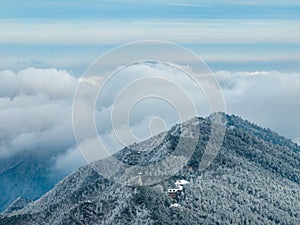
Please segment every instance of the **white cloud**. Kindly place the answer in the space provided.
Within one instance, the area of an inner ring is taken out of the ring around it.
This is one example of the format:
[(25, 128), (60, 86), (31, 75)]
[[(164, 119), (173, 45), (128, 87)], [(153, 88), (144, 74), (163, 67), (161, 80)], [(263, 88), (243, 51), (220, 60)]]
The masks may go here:
[[(99, 79), (84, 80), (72, 77), (68, 72), (62, 70), (29, 68), (18, 72), (8, 71), (0, 71), (0, 158), (13, 156), (21, 152), (32, 152), (42, 154), (56, 153), (54, 169), (68, 172), (76, 168), (84, 162), (75, 144), (72, 127), (72, 108), (73, 96), (79, 81), (85, 81), (84, 93), (87, 97), (91, 95), (97, 90)], [(299, 99), (300, 93), (300, 74), (296, 73), (287, 74), (274, 71), (246, 72), (236, 72), (220, 71), (215, 74), (221, 85), (228, 112), (240, 115), (261, 125), (269, 127), (290, 138), (299, 141), (300, 131), (300, 119), (299, 115), (300, 107)], [(206, 100), (198, 89), (181, 73), (171, 68), (160, 65), (139, 65), (130, 67), (119, 74), (118, 78), (112, 79), (100, 97), (101, 102), (96, 106), (96, 125), (103, 141), (111, 154), (123, 146), (114, 135), (111, 123), (111, 113), (113, 109), (113, 99), (124, 85), (140, 76), (151, 77), (154, 73), (158, 77), (170, 78), (174, 82), (180, 85), (190, 96), (194, 101), (201, 115), (205, 115), (209, 112)], [(180, 121), (176, 112), (170, 105), (156, 99), (145, 99), (134, 106), (128, 118), (132, 134), (141, 139), (148, 137), (151, 133), (151, 123), (153, 119), (161, 118), (164, 122), (159, 124), (162, 129), (167, 128)], [(121, 120), (115, 128), (122, 137), (128, 137), (128, 125)], [(171, 86), (166, 86), (162, 83), (151, 83), (150, 87), (155, 86), (157, 90), (162, 90), (161, 94), (167, 94), (173, 90)], [(86, 138), (80, 141), (80, 145), (91, 145), (95, 142), (87, 142), (88, 134), (85, 124), (81, 124), (81, 129)], [(127, 93), (148, 93), (143, 92), (147, 85), (134, 86), (134, 92)], [(123, 98), (120, 107), (127, 107), (132, 99)], [(176, 104), (183, 106), (187, 103), (183, 99), (178, 98)], [(121, 110), (115, 116), (120, 119), (125, 112)], [(130, 143), (136, 139), (129, 139)], [(194, 114), (190, 111), (189, 117)], [(88, 100), (85, 104), (91, 104)]]
[(153, 20), (134, 22), (88, 20), (84, 21), (46, 22), (40, 23), (31, 21), (23, 22), (0, 21), (0, 43), (15, 43), (38, 44), (120, 44), (140, 40), (166, 40), (178, 43), (243, 43), (299, 43), (300, 37), (300, 28), (299, 21), (295, 20), (291, 21), (285, 20), (188, 20), (166, 21), (162, 22)]
[(12, 98), (16, 96), (25, 95), (40, 95), (42, 94), (50, 98), (57, 99), (65, 98), (69, 98), (73, 96), (74, 90), (77, 84), (77, 80), (71, 76), (68, 72), (63, 70), (49, 69), (43, 69), (29, 68), (16, 73), (8, 70), (0, 72), (0, 97), (8, 97)]
[(53, 167), (52, 169), (57, 172), (64, 174), (68, 174), (72, 172), (77, 169), (77, 168), (86, 164), (86, 163), (81, 154), (78, 148), (74, 147), (76, 148), (71, 148), (69, 149), (64, 153), (55, 158), (55, 162)]
[(21, 152), (34, 152), (44, 154), (62, 151), (74, 144), (71, 122), (71, 107), (73, 94), (78, 81), (65, 71), (53, 69), (41, 69), (29, 68), (16, 73), (12, 71), (0, 71), (0, 124), (0, 157), (9, 157)]
[(300, 73), (282, 73), (275, 71), (242, 72), (218, 71), (216, 75), (222, 87), (226, 102), (228, 112), (238, 114), (260, 125), (268, 127), (296, 141), (300, 134), (300, 119), (299, 115), (300, 109), (300, 103), (299, 99), (300, 95)]

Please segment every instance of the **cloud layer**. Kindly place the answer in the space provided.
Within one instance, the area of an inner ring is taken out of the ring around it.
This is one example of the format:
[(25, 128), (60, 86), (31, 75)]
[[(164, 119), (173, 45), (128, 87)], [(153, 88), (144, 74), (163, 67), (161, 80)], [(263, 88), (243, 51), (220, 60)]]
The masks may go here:
[(78, 81), (65, 71), (61, 70), (51, 69), (44, 70), (40, 69), (29, 68), (17, 73), (10, 71), (1, 71), (0, 74), (0, 151), (0, 157), (9, 157), (21, 152), (28, 151), (33, 151), (39, 154), (46, 154), (50, 152), (62, 151), (74, 144), (74, 139), (72, 134), (70, 113), (71, 109), (72, 98), (77, 82)]
[[(76, 145), (72, 128), (72, 102), (78, 84), (81, 80), (72, 76), (65, 70), (29, 68), (18, 72), (8, 70), (0, 72), (0, 158), (11, 157), (17, 154), (27, 152), (51, 156), (55, 156), (54, 166), (57, 171), (70, 172), (78, 166), (85, 164)], [(263, 126), (269, 127), (290, 138), (299, 142), (300, 132), (300, 119), (299, 115), (300, 107), (299, 97), (300, 93), (300, 74), (296, 73), (287, 74), (274, 71), (248, 72), (240, 72), (218, 71), (216, 76), (221, 86), (228, 112), (240, 115)], [(115, 137), (109, 120), (114, 104), (112, 99), (122, 86), (141, 74), (145, 77), (151, 74), (157, 74), (162, 77), (171, 78), (185, 90), (196, 103), (198, 110), (203, 116), (208, 113), (207, 104), (201, 93), (179, 72), (163, 66), (140, 65), (129, 69), (119, 74), (120, 77), (107, 86), (103, 93), (102, 100), (96, 104), (96, 123), (98, 131), (106, 145), (110, 147), (111, 152), (115, 152), (122, 146)], [(171, 126), (179, 120), (176, 110), (169, 104), (158, 99), (149, 98), (136, 104), (129, 117), (129, 123), (132, 133), (141, 139), (145, 138)], [(87, 95), (93, 93), (96, 80), (91, 80), (85, 85)], [(122, 123), (115, 127), (121, 134), (127, 132)], [(142, 92), (145, 86), (134, 87), (136, 93)], [(158, 84), (156, 88), (168, 90), (162, 83)], [(154, 124), (160, 128), (151, 130)], [(177, 104), (185, 104), (180, 100)], [(124, 107), (127, 105), (125, 97)], [(160, 122), (160, 118), (165, 122)]]
[(228, 112), (238, 114), (263, 126), (269, 127), (283, 135), (296, 141), (300, 135), (300, 119), (299, 115), (300, 109), (300, 103), (299, 99), (300, 93), (300, 73), (282, 73), (275, 71), (245, 72), (237, 72), (233, 73), (226, 71), (218, 71), (216, 75), (222, 87), (226, 102)]
[(121, 44), (138, 40), (168, 40), (173, 42), (182, 44), (187, 43), (191, 44), (204, 43), (295, 43), (299, 43), (300, 37), (300, 26), (298, 20), (244, 20), (221, 19), (209, 20), (200, 20), (194, 19), (192, 20), (181, 20), (160, 22), (156, 20), (141, 20), (138, 22), (125, 23), (120, 21), (104, 20), (77, 21), (54, 22), (48, 23), (26, 23), (6, 21), (0, 21), (0, 43), (9, 44), (100, 44)]

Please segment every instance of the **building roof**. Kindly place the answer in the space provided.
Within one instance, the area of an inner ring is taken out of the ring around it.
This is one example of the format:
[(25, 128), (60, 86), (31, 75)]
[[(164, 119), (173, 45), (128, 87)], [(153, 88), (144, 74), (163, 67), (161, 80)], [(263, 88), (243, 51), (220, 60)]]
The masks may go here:
[(181, 180), (177, 180), (175, 183), (175, 185), (185, 185), (189, 183), (190, 183), (190, 182), (183, 179)]

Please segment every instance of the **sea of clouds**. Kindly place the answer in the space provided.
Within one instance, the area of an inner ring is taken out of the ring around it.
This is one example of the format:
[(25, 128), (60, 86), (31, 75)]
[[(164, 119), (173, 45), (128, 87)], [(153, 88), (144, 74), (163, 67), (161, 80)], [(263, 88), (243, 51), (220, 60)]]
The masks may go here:
[[(69, 72), (65, 70), (28, 68), (17, 72), (10, 70), (0, 71), (0, 159), (13, 157), (21, 153), (32, 153), (45, 156), (54, 159), (53, 169), (66, 173), (70, 172), (85, 162), (79, 151), (73, 134), (72, 117), (72, 106), (75, 93), (78, 85), (83, 79), (75, 77)], [(295, 141), (300, 142), (300, 119), (299, 115), (300, 107), (299, 97), (300, 93), (300, 73), (285, 73), (274, 71), (240, 72), (219, 71), (215, 73), (223, 93), (227, 112), (236, 114), (261, 125), (270, 128)], [(111, 114), (114, 102), (110, 93), (117, 93), (125, 83), (126, 77), (135, 74), (161, 74), (166, 77), (171, 76), (175, 77), (173, 81), (179, 83), (195, 103), (202, 117), (209, 112), (204, 96), (178, 72), (166, 67), (149, 65), (138, 65), (124, 72), (118, 82), (110, 84), (104, 92), (104, 100), (96, 104), (95, 121), (99, 134), (112, 153), (124, 146), (114, 136), (114, 131), (110, 122)], [(179, 117), (170, 105), (156, 99), (147, 99), (144, 104), (137, 104), (129, 119), (129, 125), (134, 135), (138, 136), (141, 140), (170, 127), (179, 121)], [(97, 91), (97, 79), (85, 83), (86, 93)], [(156, 130), (151, 130), (151, 120), (161, 118), (163, 122), (157, 124), (160, 128)], [(136, 94), (146, 87), (135, 87)], [(117, 128), (121, 132), (125, 124), (120, 124)], [(81, 140), (79, 144), (87, 144), (87, 140)], [(82, 130), (86, 129), (82, 124)], [(164, 88), (157, 85), (159, 89)]]

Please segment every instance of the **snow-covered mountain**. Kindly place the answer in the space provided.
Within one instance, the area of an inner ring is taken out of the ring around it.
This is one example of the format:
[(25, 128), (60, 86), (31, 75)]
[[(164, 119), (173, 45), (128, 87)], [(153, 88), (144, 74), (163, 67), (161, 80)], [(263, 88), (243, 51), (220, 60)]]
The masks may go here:
[(4, 214), (9, 214), (15, 211), (19, 210), (23, 208), (31, 202), (32, 201), (23, 197), (18, 197), (17, 199), (8, 206), (4, 212)]
[[(176, 125), (169, 131), (141, 143), (126, 147), (115, 155), (115, 158), (130, 166), (138, 165), (143, 166), (158, 164), (172, 153), (178, 144), (178, 139), (183, 136), (187, 146), (192, 139), (197, 137), (197, 146), (190, 159), (184, 167), (172, 176), (155, 184), (147, 186), (127, 186), (104, 178), (94, 170), (105, 161), (98, 161), (92, 164), (81, 168), (57, 184), (54, 189), (50, 191), (36, 201), (29, 204), (22, 209), (3, 216), (0, 220), (0, 224), (145, 224), (300, 224), (300, 146), (268, 129), (262, 128), (238, 117), (222, 114), (226, 119), (226, 132), (221, 149), (211, 165), (205, 170), (199, 170), (199, 165), (209, 139), (213, 117), (203, 118), (195, 118), (184, 123), (184, 133), (181, 125)], [(189, 181), (184, 187), (182, 193), (178, 193), (174, 199), (168, 195), (168, 188), (174, 188), (175, 181), (182, 179)], [(200, 136), (194, 135), (194, 131), (199, 131)], [(162, 142), (158, 145), (153, 145), (163, 138)], [(142, 181), (148, 178), (140, 175)]]

